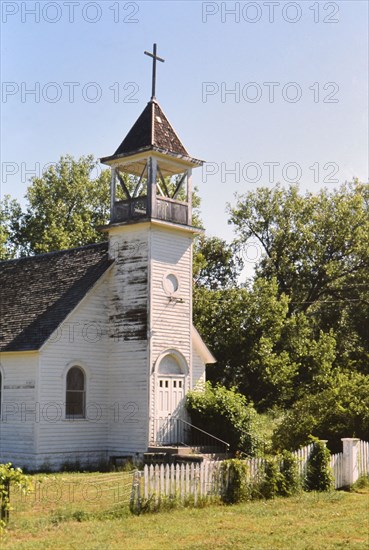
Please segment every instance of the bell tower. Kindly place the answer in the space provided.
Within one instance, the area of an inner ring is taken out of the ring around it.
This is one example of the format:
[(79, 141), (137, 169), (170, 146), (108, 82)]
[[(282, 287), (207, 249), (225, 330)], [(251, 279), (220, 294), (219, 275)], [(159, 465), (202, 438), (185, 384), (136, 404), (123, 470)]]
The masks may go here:
[[(192, 225), (192, 189), (191, 182), (192, 168), (202, 165), (202, 161), (190, 157), (166, 117), (156, 99), (151, 99), (127, 135), (112, 156), (102, 158), (101, 162), (110, 166), (112, 171), (111, 184), (111, 202), (110, 223), (122, 223), (146, 219), (156, 219), (186, 225)], [(117, 185), (121, 186), (124, 198), (117, 201)], [(130, 175), (130, 181), (134, 184), (129, 190), (123, 175)]]
[(203, 162), (190, 156), (165, 115), (155, 96), (157, 61), (165, 61), (157, 56), (155, 43), (153, 53), (146, 52), (153, 60), (152, 97), (113, 155), (101, 158), (101, 162), (111, 167), (111, 190), (110, 223), (102, 229), (108, 233), (110, 257), (114, 258), (109, 305), (109, 332), (112, 346), (109, 360), (110, 402), (130, 403), (134, 412), (131, 423), (110, 422), (111, 453), (128, 452), (138, 448), (145, 452), (150, 445), (157, 445), (175, 437), (171, 431), (173, 427), (172, 419), (185, 413), (183, 407), (185, 394), (193, 385), (192, 362), (192, 244), (194, 235), (200, 231), (192, 225), (192, 169), (201, 166)]
[[(201, 166), (203, 162), (190, 156), (165, 115), (155, 97), (156, 81), (156, 61), (165, 61), (156, 55), (156, 44), (154, 44), (153, 53), (144, 52), (153, 58), (152, 93), (151, 99), (127, 135), (112, 156), (102, 158), (101, 162), (110, 166), (112, 171), (111, 186), (111, 209), (110, 224), (123, 223), (141, 219), (156, 219), (186, 225), (192, 225), (192, 193), (191, 180), (192, 168)], [(120, 185), (124, 196), (123, 200), (117, 200), (117, 185)], [(125, 182), (124, 174), (130, 176), (131, 185), (129, 190)]]

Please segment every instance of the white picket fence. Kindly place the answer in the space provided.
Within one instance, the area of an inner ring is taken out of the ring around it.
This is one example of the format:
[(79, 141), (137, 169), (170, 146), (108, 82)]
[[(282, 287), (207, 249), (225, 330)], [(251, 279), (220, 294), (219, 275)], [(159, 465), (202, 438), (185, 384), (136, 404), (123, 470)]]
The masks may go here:
[(369, 475), (369, 442), (361, 441), (360, 440), (359, 447), (359, 474), (360, 476)]
[(352, 448), (350, 445), (348, 456), (343, 452), (332, 455), (330, 464), (334, 478), (334, 485), (336, 489), (343, 487), (350, 484), (360, 476), (369, 475), (369, 443), (361, 440)]
[(200, 497), (209, 497), (221, 494), (222, 490), (222, 480), (219, 472), (221, 461), (206, 461), (200, 464), (166, 464), (145, 466), (143, 473), (143, 491), (145, 499), (156, 498), (160, 496), (181, 498), (182, 502), (192, 496), (195, 505)]
[[(191, 496), (195, 505), (200, 497), (209, 498), (213, 496), (221, 495), (226, 488), (227, 477), (219, 475), (222, 461), (205, 461), (200, 464), (167, 464), (145, 466), (143, 472), (139, 472), (140, 479), (143, 480), (143, 495), (145, 499), (153, 498), (157, 500), (162, 496), (179, 498), (183, 501)], [(356, 446), (351, 446), (349, 439), (347, 449), (351, 449), (349, 453), (342, 452), (332, 455), (330, 463), (334, 477), (334, 485), (336, 489), (347, 485), (347, 476), (354, 470), (354, 479), (360, 476), (369, 474), (369, 443), (356, 440)], [(248, 482), (254, 483), (262, 480), (265, 470), (265, 460), (261, 458), (246, 458), (245, 461), (248, 466)], [(297, 460), (298, 471), (301, 479), (305, 478), (308, 461), (313, 448), (313, 443), (293, 453)], [(136, 487), (142, 484), (136, 481)]]
[(343, 452), (331, 455), (330, 465), (333, 474), (334, 480), (334, 488), (337, 489), (343, 487), (345, 483), (344, 480), (344, 467)]
[[(145, 465), (141, 477), (143, 480), (143, 495), (145, 499), (153, 498), (157, 499), (162, 496), (179, 498), (183, 501), (191, 497), (196, 505), (199, 497), (209, 497), (221, 495), (226, 488), (227, 484), (227, 477), (219, 475), (222, 461), (207, 461), (200, 464), (177, 464)], [(249, 483), (255, 483), (262, 480), (265, 472), (265, 460), (262, 458), (247, 458), (243, 461), (247, 464), (247, 475)], [(300, 476), (304, 476), (309, 456), (313, 446), (311, 445), (299, 450), (294, 453), (298, 461), (298, 468)]]
[(300, 478), (302, 479), (305, 477), (308, 461), (311, 453), (313, 449), (313, 444), (311, 444), (299, 449), (293, 453), (294, 456), (297, 460), (297, 466)]
[[(264, 475), (265, 467), (265, 460), (262, 458), (246, 458), (245, 461), (248, 466), (248, 478), (249, 482), (253, 482), (260, 481)], [(301, 479), (305, 477), (308, 462), (311, 452), (313, 448), (313, 443), (292, 453), (297, 460), (297, 466), (299, 475)]]

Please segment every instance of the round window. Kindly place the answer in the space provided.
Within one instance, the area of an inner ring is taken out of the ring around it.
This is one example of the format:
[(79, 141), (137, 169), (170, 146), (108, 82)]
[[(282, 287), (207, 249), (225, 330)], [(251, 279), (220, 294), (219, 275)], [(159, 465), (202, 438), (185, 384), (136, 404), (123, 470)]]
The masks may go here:
[(178, 291), (179, 286), (179, 282), (177, 278), (174, 274), (170, 273), (172, 274), (167, 274), (164, 278), (163, 284), (165, 292), (171, 295)]

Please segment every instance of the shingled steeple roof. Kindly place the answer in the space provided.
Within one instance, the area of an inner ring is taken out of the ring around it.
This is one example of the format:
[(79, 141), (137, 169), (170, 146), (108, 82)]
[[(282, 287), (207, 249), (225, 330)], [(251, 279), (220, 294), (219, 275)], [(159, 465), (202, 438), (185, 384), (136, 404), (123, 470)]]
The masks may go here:
[(100, 159), (103, 163), (117, 158), (124, 157), (140, 152), (152, 150), (184, 158), (192, 161), (196, 164), (203, 164), (196, 159), (192, 159), (168, 120), (162, 109), (154, 97), (148, 103), (143, 111), (130, 130), (113, 155), (106, 157)]
[(117, 155), (131, 153), (144, 148), (155, 146), (164, 150), (186, 156), (188, 156), (188, 153), (175, 132), (157, 101), (153, 99), (147, 105), (144, 110), (135, 123), (114, 154)]

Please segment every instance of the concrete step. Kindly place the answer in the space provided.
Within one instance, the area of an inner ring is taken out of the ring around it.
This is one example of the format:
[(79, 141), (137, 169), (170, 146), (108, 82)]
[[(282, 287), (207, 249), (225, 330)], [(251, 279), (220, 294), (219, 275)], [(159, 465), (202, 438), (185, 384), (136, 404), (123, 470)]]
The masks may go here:
[(175, 455), (171, 455), (171, 459), (172, 459), (174, 463), (184, 464), (187, 463), (200, 463), (204, 461), (204, 456), (199, 454), (191, 454), (185, 455), (177, 454), (179, 455), (173, 454)]
[(191, 447), (185, 446), (153, 446), (148, 448), (147, 452), (150, 453), (160, 453), (173, 454), (180, 455), (184, 456), (192, 453), (193, 451)]
[(144, 464), (163, 464), (168, 462), (168, 455), (165, 453), (157, 453), (147, 452), (149, 453), (144, 453), (143, 460), (144, 460)]
[(199, 447), (179, 446), (150, 446), (144, 456), (144, 464), (190, 463), (193, 462), (200, 463), (204, 461), (215, 460), (223, 460), (229, 458), (229, 454), (216, 452), (216, 448), (208, 446)]
[(217, 460), (222, 461), (220, 460), (225, 460), (233, 457), (232, 456), (232, 455), (225, 453), (202, 453), (202, 455), (200, 455), (204, 457), (204, 460), (210, 460), (212, 461)]
[(156, 452), (148, 452), (144, 454), (144, 464), (167, 464), (188, 463), (193, 463), (191, 462), (200, 463), (204, 460), (204, 455), (194, 454), (182, 454), (171, 452), (172, 453)]

